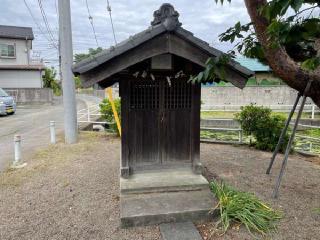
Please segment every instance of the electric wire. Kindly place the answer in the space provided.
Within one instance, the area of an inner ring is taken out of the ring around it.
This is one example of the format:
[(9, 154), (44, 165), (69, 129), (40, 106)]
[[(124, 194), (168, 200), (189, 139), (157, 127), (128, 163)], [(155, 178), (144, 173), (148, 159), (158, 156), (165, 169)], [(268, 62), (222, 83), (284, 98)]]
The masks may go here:
[(53, 32), (48, 21), (47, 17), (42, 4), (42, 0), (38, 0), (38, 2), (42, 16), (45, 23), (46, 29), (47, 27), (48, 32), (53, 40), (56, 40), (54, 36)]
[(46, 27), (47, 31), (48, 32), (51, 39), (55, 47), (58, 49), (58, 47), (56, 43), (56, 40), (53, 34), (49, 23), (45, 12), (42, 4), (41, 0), (38, 0), (38, 2), (40, 9), (42, 17)]
[(29, 13), (37, 27), (41, 33), (42, 34), (43, 34), (46, 39), (50, 42), (52, 41), (49, 37), (48, 39), (47, 33), (45, 33), (41, 26), (37, 21), (31, 10), (31, 9), (26, 1), (27, 0), (24, 0), (24, 3)]
[(97, 47), (99, 47), (98, 41), (97, 38), (95, 29), (93, 21), (93, 17), (91, 15), (88, 3), (88, 1), (86, 0), (86, 5), (89, 17), (88, 16), (89, 20), (89, 21), (92, 27), (93, 32)]
[(109, 1), (110, 0), (107, 0), (107, 10), (109, 13), (110, 20), (113, 34), (115, 44), (117, 44), (117, 42), (115, 32), (113, 21), (112, 17), (111, 8)]

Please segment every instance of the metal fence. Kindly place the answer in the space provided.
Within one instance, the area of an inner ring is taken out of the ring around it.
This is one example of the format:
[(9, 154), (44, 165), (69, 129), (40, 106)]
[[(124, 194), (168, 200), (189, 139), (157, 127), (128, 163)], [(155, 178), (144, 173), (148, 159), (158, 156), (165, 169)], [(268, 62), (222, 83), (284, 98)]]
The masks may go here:
[(95, 105), (88, 106), (88, 108), (82, 109), (77, 112), (77, 115), (78, 123), (98, 124), (112, 124), (105, 121), (99, 121), (100, 118), (101, 120), (102, 115), (100, 112), (100, 106), (97, 104), (93, 104)]
[(203, 131), (220, 131), (225, 132), (223, 131), (234, 132), (238, 132), (238, 140), (237, 142), (233, 141), (215, 140), (205, 138), (201, 138), (201, 141), (206, 142), (206, 141), (210, 142), (223, 143), (237, 143), (242, 144), (243, 142), (243, 130), (240, 128), (221, 128), (205, 127), (201, 127), (200, 130)]
[(313, 153), (320, 154), (320, 150), (314, 148), (315, 144), (316, 146), (320, 146), (320, 138), (318, 138), (296, 134), (296, 138), (299, 139), (301, 140), (299, 141), (305, 141), (307, 146), (307, 149), (303, 148), (305, 147), (300, 148), (301, 150)]
[[(320, 138), (307, 136), (298, 134), (296, 134), (296, 141), (300, 143), (302, 143), (297, 146), (295, 146), (295, 150), (304, 152), (308, 152), (314, 154), (320, 155)], [(205, 138), (201, 138), (201, 142), (215, 143), (236, 144), (245, 144), (246, 142), (244, 139), (243, 134), (243, 130), (240, 128), (217, 128), (205, 127), (201, 127), (200, 130), (203, 131), (210, 131), (215, 132), (213, 131), (226, 132), (238, 132), (238, 141), (225, 140), (215, 139)], [(303, 125), (305, 126), (303, 127), (309, 127), (315, 129), (320, 129), (320, 127)], [(316, 145), (319, 148), (315, 148)]]

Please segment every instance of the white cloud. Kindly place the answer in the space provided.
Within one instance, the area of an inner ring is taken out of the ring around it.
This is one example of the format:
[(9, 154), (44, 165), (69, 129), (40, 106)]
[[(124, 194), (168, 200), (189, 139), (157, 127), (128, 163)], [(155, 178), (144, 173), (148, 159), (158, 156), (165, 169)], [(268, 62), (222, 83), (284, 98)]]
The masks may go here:
[[(180, 20), (185, 28), (204, 40), (224, 51), (233, 47), (229, 44), (222, 44), (217, 41), (217, 36), (229, 27), (234, 25), (237, 21), (246, 22), (249, 20), (243, 0), (233, 0), (231, 4), (226, 4), (222, 6), (219, 4), (215, 4), (214, 0), (203, 0), (199, 1), (183, 0), (172, 0), (170, 2), (180, 14)], [(117, 38), (119, 41), (124, 40), (130, 36), (143, 30), (149, 26), (153, 18), (153, 12), (158, 9), (164, 0), (109, 0), (112, 8), (112, 12)], [(46, 39), (40, 32), (24, 5), (23, 0), (1, 0), (0, 17), (0, 24), (5, 25), (32, 26), (36, 36), (34, 43), (34, 50), (41, 50), (43, 56), (47, 55), (54, 59), (54, 51)], [(74, 53), (86, 51), (88, 48), (96, 46), (86, 7), (85, 0), (71, 0), (72, 14), (72, 21), (74, 48)], [(99, 43), (104, 48), (114, 45), (110, 22), (107, 10), (107, 0), (88, 0), (90, 10), (94, 23)], [(58, 24), (55, 5), (55, 0), (42, 0), (47, 17), (52, 29), (57, 36), (57, 24)], [(26, 0), (32, 11), (38, 23), (45, 29), (37, 0)]]

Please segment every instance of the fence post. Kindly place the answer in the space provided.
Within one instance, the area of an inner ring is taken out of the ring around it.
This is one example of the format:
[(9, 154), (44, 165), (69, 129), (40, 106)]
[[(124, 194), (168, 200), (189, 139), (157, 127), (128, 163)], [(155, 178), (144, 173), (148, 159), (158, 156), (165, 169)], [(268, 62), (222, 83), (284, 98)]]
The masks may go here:
[(56, 140), (55, 125), (55, 121), (50, 121), (50, 138), (51, 144), (56, 144)]
[(91, 122), (90, 119), (90, 110), (88, 105), (87, 112), (87, 119), (89, 123)]
[(15, 166), (19, 165), (19, 164), (21, 161), (21, 136), (19, 135), (14, 135), (14, 160), (13, 165)]
[(312, 108), (312, 112), (311, 119), (314, 119), (315, 117), (315, 106), (313, 103)]

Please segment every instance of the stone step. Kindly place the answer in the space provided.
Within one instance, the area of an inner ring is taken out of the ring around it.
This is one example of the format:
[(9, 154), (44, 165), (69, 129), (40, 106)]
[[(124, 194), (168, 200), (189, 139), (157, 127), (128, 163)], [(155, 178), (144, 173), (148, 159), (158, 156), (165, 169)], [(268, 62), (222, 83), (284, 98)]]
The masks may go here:
[(121, 226), (124, 228), (128, 227), (152, 225), (164, 223), (208, 220), (212, 218), (212, 215), (208, 213), (212, 208), (216, 206), (217, 202), (208, 188), (205, 190), (191, 191), (168, 192), (141, 194), (121, 194), (120, 203), (120, 210)]
[(184, 168), (182, 169), (176, 169), (161, 171), (151, 171), (140, 173), (136, 173), (132, 175), (127, 179), (121, 178), (120, 183), (121, 193), (143, 193), (164, 192), (187, 191), (208, 189), (208, 182), (202, 175), (194, 174), (190, 168)]

